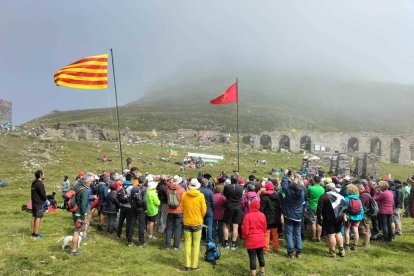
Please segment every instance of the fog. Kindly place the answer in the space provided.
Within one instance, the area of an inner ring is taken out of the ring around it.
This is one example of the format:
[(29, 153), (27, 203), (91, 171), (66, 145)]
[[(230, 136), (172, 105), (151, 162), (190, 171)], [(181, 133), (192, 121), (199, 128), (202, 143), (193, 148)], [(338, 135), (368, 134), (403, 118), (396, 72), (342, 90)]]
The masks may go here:
[[(409, 115), (407, 103), (413, 93), (414, 75), (414, 1), (190, 1), (128, 1), (121, 3), (110, 1), (48, 1), (36, 2), (0, 0), (0, 34), (2, 38), (0, 45), (0, 97), (13, 102), (14, 121), (18, 124), (54, 110), (67, 110), (114, 106), (112, 73), (110, 77), (111, 83), (107, 91), (86, 91), (54, 86), (53, 73), (67, 64), (90, 55), (102, 54), (113, 47), (115, 61), (119, 103), (124, 104), (153, 95), (166, 95), (170, 98), (181, 98), (176, 93), (192, 94), (195, 99), (217, 95), (239, 77), (241, 105), (244, 95), (259, 93), (277, 94), (283, 100), (305, 105), (312, 99), (311, 104), (323, 109), (328, 106), (342, 114), (343, 101), (362, 103), (377, 110), (386, 109), (392, 101), (392, 109), (401, 107)], [(156, 98), (167, 102), (167, 97), (160, 96)], [(259, 100), (253, 97), (247, 101)]]

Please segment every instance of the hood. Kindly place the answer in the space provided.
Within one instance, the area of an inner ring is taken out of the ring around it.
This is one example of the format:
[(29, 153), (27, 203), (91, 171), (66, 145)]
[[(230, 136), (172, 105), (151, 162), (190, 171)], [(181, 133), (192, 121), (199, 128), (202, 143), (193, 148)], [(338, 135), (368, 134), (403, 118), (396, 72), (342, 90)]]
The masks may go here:
[(259, 212), (260, 210), (260, 205), (259, 203), (256, 199), (254, 200), (250, 203), (249, 212)]
[(246, 196), (249, 198), (257, 196), (257, 193), (254, 191), (250, 191), (248, 192), (247, 192)]
[(186, 194), (191, 197), (197, 197), (201, 195), (201, 192), (199, 190), (195, 189), (191, 189), (187, 191)]
[(359, 199), (359, 195), (354, 194), (350, 194), (346, 197), (354, 199)]

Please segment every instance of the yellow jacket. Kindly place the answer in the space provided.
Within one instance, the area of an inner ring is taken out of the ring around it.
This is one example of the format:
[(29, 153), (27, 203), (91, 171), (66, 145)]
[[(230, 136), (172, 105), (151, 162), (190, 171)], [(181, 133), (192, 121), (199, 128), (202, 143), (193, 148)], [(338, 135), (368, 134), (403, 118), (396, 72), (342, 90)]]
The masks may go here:
[(206, 203), (204, 196), (199, 190), (195, 189), (191, 189), (184, 193), (181, 200), (182, 204), (183, 218), (183, 224), (186, 226), (198, 226), (203, 224), (203, 218), (205, 215), (207, 210)]

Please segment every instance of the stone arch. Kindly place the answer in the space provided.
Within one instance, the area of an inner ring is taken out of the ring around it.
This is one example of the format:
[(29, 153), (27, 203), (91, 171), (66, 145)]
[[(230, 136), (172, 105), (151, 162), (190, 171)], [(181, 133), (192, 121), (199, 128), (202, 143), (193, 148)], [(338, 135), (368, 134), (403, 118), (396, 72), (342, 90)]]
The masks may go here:
[(390, 162), (393, 163), (399, 164), (400, 155), (401, 149), (401, 143), (399, 139), (397, 138), (393, 138), (391, 142), (390, 149)]
[(260, 139), (260, 144), (263, 149), (271, 149), (272, 147), (272, 140), (270, 136), (268, 135), (262, 135)]
[(350, 139), (349, 137), (348, 144), (348, 152), (358, 152), (359, 150), (359, 142), (357, 138), (355, 137), (351, 137)]
[(379, 157), (381, 156), (381, 140), (378, 138), (376, 137), (372, 139), (371, 138), (370, 153), (372, 153)]
[(285, 135), (283, 135), (279, 141), (279, 150), (280, 152), (283, 148), (283, 150), (286, 150), (290, 151), (290, 140), (289, 136)]
[(310, 152), (312, 148), (311, 143), (311, 138), (308, 136), (303, 136), (302, 138), (301, 136), (300, 143), (300, 149)]

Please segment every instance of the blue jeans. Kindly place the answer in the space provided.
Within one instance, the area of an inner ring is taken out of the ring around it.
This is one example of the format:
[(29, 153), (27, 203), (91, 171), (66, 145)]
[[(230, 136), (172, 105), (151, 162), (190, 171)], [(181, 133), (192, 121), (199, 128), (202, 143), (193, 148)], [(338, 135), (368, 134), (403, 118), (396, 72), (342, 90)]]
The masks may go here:
[(214, 241), (213, 240), (213, 212), (211, 208), (207, 208), (207, 211), (205, 217), (204, 215), (203, 223), (208, 227), (207, 229), (207, 233), (206, 242)]
[(223, 221), (221, 220), (214, 220), (213, 223), (213, 241), (216, 241), (216, 236), (218, 233), (218, 239), (220, 244), (224, 243), (223, 242)]
[(294, 245), (293, 238), (295, 235), (296, 243), (296, 252), (301, 254), (302, 250), (302, 243), (301, 232), (302, 224), (300, 221), (296, 221), (286, 218), (285, 219), (285, 235), (287, 252), (289, 253), (293, 253), (295, 248)]

